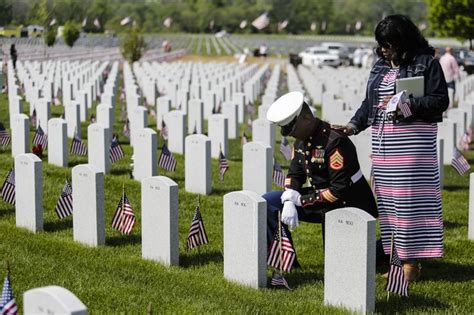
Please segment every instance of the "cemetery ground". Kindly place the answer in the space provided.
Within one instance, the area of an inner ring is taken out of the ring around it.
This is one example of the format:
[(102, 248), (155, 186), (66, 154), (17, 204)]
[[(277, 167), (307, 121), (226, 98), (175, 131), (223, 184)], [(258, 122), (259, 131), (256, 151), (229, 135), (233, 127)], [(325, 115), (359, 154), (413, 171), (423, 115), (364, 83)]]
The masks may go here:
[[(53, 285), (63, 286), (71, 291), (94, 313), (144, 313), (151, 302), (154, 312), (181, 313), (323, 313), (346, 313), (342, 310), (323, 307), (324, 275), (323, 245), (320, 225), (302, 223), (294, 234), (295, 247), (302, 267), (285, 276), (293, 291), (270, 289), (256, 290), (240, 286), (227, 281), (223, 278), (223, 195), (241, 189), (242, 151), (239, 139), (230, 140), (230, 150), (227, 156), (230, 166), (223, 183), (219, 181), (216, 158), (212, 162), (213, 191), (210, 196), (201, 196), (201, 210), (209, 241), (208, 245), (186, 252), (185, 245), (189, 227), (199, 195), (184, 192), (184, 157), (177, 154), (178, 166), (174, 174), (160, 169), (157, 174), (170, 177), (179, 184), (179, 223), (180, 257), (179, 267), (168, 268), (141, 258), (141, 238), (140, 183), (129, 178), (132, 149), (121, 134), (122, 126), (117, 109), (114, 131), (120, 135), (120, 141), (125, 153), (125, 158), (112, 165), (111, 174), (105, 176), (106, 245), (94, 249), (73, 242), (71, 217), (59, 221), (54, 209), (66, 177), (70, 179), (72, 166), (87, 163), (87, 157), (70, 156), (68, 168), (52, 166), (43, 157), (44, 231), (36, 234), (15, 227), (15, 208), (0, 200), (0, 261), (10, 260), (12, 285), (21, 313), (24, 292), (32, 288)], [(406, 300), (393, 295), (387, 303), (385, 287), (386, 280), (380, 275), (386, 270), (379, 270), (376, 280), (376, 313), (406, 313), (471, 313), (474, 309), (474, 245), (467, 238), (469, 179), (467, 174), (461, 178), (451, 167), (446, 167), (443, 195), (443, 212), (445, 227), (445, 258), (423, 262), (422, 279), (410, 286), (410, 297)], [(125, 236), (111, 228), (112, 218), (122, 193), (123, 184), (137, 217), (137, 223), (131, 235)], [(0, 175), (2, 180), (14, 163), (9, 149), (0, 149)], [(8, 97), (4, 94), (0, 94), (0, 120), (8, 128)], [(52, 117), (59, 117), (63, 111), (63, 106), (52, 106)], [(276, 157), (287, 171), (288, 164), (278, 151)], [(474, 151), (466, 153), (470, 164), (474, 165)], [(86, 123), (82, 123), (83, 139), (87, 140)], [(151, 129), (155, 127), (153, 118), (149, 117)], [(0, 268), (0, 276), (4, 277), (4, 269)], [(160, 150), (163, 143), (161, 138), (158, 146)]]

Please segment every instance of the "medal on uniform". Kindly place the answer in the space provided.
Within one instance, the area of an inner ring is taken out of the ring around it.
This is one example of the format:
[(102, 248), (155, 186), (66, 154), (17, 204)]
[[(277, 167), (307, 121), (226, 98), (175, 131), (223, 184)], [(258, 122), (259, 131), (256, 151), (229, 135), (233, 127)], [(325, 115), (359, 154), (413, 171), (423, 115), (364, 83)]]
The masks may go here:
[(324, 159), (325, 151), (324, 149), (315, 149), (312, 151), (312, 155), (311, 162), (314, 163), (318, 163), (322, 164), (324, 163)]

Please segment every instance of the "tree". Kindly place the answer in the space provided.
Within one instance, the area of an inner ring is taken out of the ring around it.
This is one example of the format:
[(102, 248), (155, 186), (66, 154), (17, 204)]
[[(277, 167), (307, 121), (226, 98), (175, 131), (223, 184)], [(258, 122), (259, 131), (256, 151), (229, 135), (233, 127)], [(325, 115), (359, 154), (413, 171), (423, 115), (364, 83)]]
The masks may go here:
[(79, 24), (69, 21), (65, 23), (63, 31), (63, 37), (65, 42), (68, 46), (72, 48), (77, 39), (79, 38), (80, 34), (80, 28)]
[(45, 44), (50, 47), (54, 45), (56, 38), (57, 30), (55, 27), (51, 26), (46, 28), (43, 34), (44, 38)]
[(137, 27), (131, 27), (125, 34), (122, 39), (121, 48), (121, 52), (125, 59), (126, 59), (131, 63), (137, 61), (141, 58), (144, 53), (146, 49), (146, 44), (144, 39)]
[(439, 32), (440, 35), (447, 36), (452, 36), (462, 41), (469, 40), (471, 50), (473, 49), (472, 42), (474, 38), (474, 16), (473, 12), (474, 4), (474, 0), (429, 0), (429, 19), (434, 29)]

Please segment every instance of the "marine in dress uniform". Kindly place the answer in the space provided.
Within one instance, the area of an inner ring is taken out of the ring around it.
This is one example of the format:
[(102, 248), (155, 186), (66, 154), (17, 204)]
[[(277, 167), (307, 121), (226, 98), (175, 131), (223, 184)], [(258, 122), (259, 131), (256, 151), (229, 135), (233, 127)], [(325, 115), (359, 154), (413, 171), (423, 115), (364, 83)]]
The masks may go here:
[[(332, 129), (329, 124), (315, 117), (308, 105), (304, 101), (303, 93), (297, 92), (291, 92), (282, 96), (272, 104), (267, 113), (267, 119), (282, 127), (281, 132), (283, 136), (291, 136), (295, 138), (292, 160), (285, 181), (285, 191), (276, 191), (265, 194), (263, 198), (267, 200), (267, 239), (269, 244), (278, 225), (278, 211), (282, 211), (281, 222), (291, 230), (296, 229), (299, 220), (307, 222), (319, 223), (323, 224), (323, 238), (324, 236), (324, 219), (325, 213), (334, 209), (345, 207), (355, 207), (365, 211), (375, 217), (379, 216), (373, 194), (360, 169), (355, 146), (343, 132)], [(287, 228), (288, 236), (292, 238)]]

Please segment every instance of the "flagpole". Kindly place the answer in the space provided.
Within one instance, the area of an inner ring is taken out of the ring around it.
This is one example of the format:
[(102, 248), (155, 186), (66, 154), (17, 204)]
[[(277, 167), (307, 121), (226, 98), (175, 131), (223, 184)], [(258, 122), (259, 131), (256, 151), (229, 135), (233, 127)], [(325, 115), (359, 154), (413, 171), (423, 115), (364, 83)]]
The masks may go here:
[(283, 271), (282, 252), (282, 233), (281, 217), (281, 213), (282, 212), (278, 211), (278, 222), (279, 246), (279, 260), (280, 270), (280, 274), (283, 275)]
[(123, 190), (122, 199), (121, 208), (121, 212), (120, 219), (121, 217), (120, 224), (121, 229), (124, 222), (123, 216), (124, 210), (124, 204), (125, 200), (124, 199), (125, 195), (124, 186), (124, 182), (123, 185)]
[[(392, 230), (391, 241), (391, 246), (390, 255), (389, 266), (391, 265), (392, 261), (393, 252), (394, 244), (394, 233)], [(390, 291), (387, 291), (387, 302), (389, 301)], [(389, 277), (390, 275), (390, 269), (389, 271)]]
[[(200, 193), (198, 196), (198, 208), (200, 212)], [(202, 246), (197, 246), (198, 254), (200, 254), (200, 247)]]

